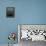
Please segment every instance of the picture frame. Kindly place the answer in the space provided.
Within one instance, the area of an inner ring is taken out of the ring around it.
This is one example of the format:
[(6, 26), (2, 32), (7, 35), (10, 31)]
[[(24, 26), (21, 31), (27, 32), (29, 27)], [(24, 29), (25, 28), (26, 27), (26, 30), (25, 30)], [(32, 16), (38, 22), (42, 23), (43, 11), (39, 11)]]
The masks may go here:
[(13, 17), (11, 18), (15, 17), (15, 7), (6, 7), (6, 17), (10, 18)]

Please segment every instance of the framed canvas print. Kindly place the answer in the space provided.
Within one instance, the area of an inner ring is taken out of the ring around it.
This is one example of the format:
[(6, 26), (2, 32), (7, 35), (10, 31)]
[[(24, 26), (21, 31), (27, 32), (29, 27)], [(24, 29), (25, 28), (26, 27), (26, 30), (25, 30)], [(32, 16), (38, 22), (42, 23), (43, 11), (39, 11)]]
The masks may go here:
[(18, 31), (20, 32), (17, 32), (21, 34), (19, 36), (18, 34), (20, 41), (22, 40), (26, 40), (37, 41), (46, 41), (46, 25), (37, 25), (25, 24), (21, 24), (19, 25), (18, 26)]
[(15, 17), (15, 7), (6, 7), (6, 17)]

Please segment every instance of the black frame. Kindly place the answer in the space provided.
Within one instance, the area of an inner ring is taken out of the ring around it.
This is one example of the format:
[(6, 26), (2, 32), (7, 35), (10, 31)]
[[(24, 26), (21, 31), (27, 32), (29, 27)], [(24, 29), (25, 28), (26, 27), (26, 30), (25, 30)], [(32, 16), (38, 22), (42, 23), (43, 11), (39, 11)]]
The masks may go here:
[(13, 17), (11, 18), (15, 17), (15, 7), (6, 7), (6, 17)]

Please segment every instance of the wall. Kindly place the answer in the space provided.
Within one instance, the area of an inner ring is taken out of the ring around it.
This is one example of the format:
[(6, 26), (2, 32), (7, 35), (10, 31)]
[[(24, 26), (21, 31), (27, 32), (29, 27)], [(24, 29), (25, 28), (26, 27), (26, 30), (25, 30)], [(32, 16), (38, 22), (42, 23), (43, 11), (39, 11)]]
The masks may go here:
[(46, 24), (46, 19), (45, 21), (46, 17), (46, 0), (18, 0), (20, 1), (17, 0), (16, 3), (16, 16), (20, 18), (19, 19), (18, 23), (21, 24), (19, 23), (24, 24)]
[[(8, 38), (8, 34), (11, 32), (16, 32), (17, 35), (17, 21), (16, 16), (13, 18), (7, 18), (6, 15), (6, 7), (17, 7), (15, 5), (15, 1), (7, 0), (1, 0), (0, 3), (0, 44), (4, 44), (9, 42)], [(17, 43), (17, 38), (16, 41)]]
[[(8, 41), (7, 37), (9, 33), (9, 32), (13, 31), (11, 32), (17, 32), (17, 24), (46, 24), (46, 0), (0, 0), (0, 44), (3, 43), (8, 43)], [(15, 7), (15, 12), (16, 10), (15, 14), (16, 12), (15, 18), (6, 18), (6, 7), (13, 7), (11, 6)], [(17, 42), (17, 41), (16, 40), (16, 42)]]

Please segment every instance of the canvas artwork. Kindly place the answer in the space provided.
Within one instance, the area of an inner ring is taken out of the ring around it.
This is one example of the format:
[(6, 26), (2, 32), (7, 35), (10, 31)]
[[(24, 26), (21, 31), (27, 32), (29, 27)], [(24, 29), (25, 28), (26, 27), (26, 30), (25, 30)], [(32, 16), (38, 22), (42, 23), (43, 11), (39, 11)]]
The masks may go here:
[[(20, 31), (20, 36), (20, 40), (25, 40), (38, 41), (46, 41), (46, 25), (28, 25), (24, 24), (26, 25), (19, 25), (20, 29), (19, 31)], [(19, 33), (19, 32), (18, 32), (18, 33)]]
[(15, 17), (15, 7), (6, 7), (6, 17), (13, 17), (11, 18)]

